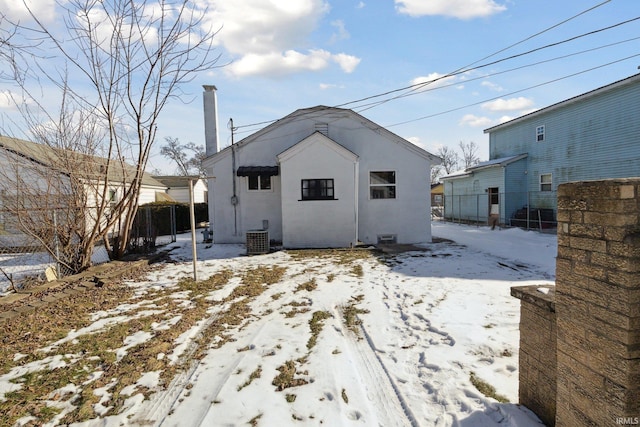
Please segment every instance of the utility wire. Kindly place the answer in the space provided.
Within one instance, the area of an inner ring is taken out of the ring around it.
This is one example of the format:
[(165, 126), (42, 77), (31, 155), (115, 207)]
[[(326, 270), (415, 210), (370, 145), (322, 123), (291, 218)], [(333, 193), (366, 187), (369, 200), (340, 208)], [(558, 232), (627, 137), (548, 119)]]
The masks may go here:
[(538, 84), (495, 97), (481, 101), (432, 114), (386, 126), (388, 128), (418, 121), (442, 115), (452, 112), (461, 110), (470, 107), (475, 106), (498, 99), (504, 96), (510, 96), (559, 81), (589, 72), (598, 69), (634, 58), (640, 56), (640, 53), (632, 55), (597, 66), (570, 74)]
[[(633, 41), (640, 40), (640, 36), (628, 39), (576, 52), (571, 53), (564, 55), (511, 68), (504, 70), (486, 74), (480, 76), (467, 79), (465, 83), (483, 79), (539, 65), (583, 54)], [(438, 86), (421, 89), (418, 91), (399, 95), (395, 98), (400, 98), (417, 95), (426, 92), (428, 92), (446, 88), (458, 85), (459, 81), (453, 83), (443, 84)], [(364, 104), (357, 107), (359, 112), (367, 110), (364, 107), (379, 105), (381, 101), (375, 101), (368, 104)]]
[[(471, 68), (468, 68), (479, 62), (494, 56), (516, 46), (547, 32), (600, 7), (612, 0), (606, 0), (547, 28), (510, 45), (454, 71), (426, 82), (422, 82), (408, 86), (344, 103), (333, 106), (338, 108), (357, 103), (403, 91), (409, 90), (414, 91), (440, 80), (473, 70), (489, 66), (501, 62), (516, 58), (536, 51), (557, 45), (618, 26), (639, 19), (639, 17), (602, 29), (580, 35), (564, 41), (541, 47), (536, 49), (479, 66)], [(251, 127), (274, 123), (276, 119), (244, 125), (236, 126), (236, 129)], [(380, 101), (379, 104), (387, 102), (396, 98), (395, 97), (388, 100)], [(358, 108), (357, 106), (352, 108)]]
[[(640, 20), (640, 16), (603, 28), (589, 32), (560, 41), (549, 44), (507, 57), (483, 64), (470, 68), (462, 68), (450, 73), (438, 77), (425, 82), (418, 83), (380, 95), (376, 95), (347, 103), (339, 105), (339, 107), (386, 95), (404, 90), (411, 89), (409, 93), (400, 95), (384, 100), (378, 102), (378, 105), (413, 94), (413, 92), (420, 90), (423, 87), (441, 80), (472, 71), (478, 70), (484, 68), (506, 61), (527, 55), (549, 48), (553, 47), (604, 31), (629, 23)], [(360, 108), (356, 106), (354, 108)], [(369, 109), (374, 107), (369, 107)]]

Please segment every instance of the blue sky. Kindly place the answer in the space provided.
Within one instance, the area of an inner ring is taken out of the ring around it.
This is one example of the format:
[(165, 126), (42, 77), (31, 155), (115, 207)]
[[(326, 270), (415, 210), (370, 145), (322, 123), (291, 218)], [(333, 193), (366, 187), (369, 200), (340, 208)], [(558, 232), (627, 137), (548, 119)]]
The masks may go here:
[[(184, 104), (177, 101), (168, 105), (158, 131), (158, 148), (167, 135), (184, 141), (205, 144), (202, 105), (202, 84), (217, 85), (221, 146), (227, 146), (231, 140), (226, 124), (231, 117), (238, 128), (236, 141), (263, 127), (250, 125), (280, 118), (300, 108), (322, 105), (352, 108), (380, 125), (434, 153), (443, 145), (454, 147), (461, 141), (478, 143), (482, 160), (488, 159), (488, 137), (482, 131), (496, 124), (637, 73), (640, 62), (640, 53), (640, 20), (477, 69), (473, 68), (614, 25), (640, 16), (640, 3), (636, 0), (535, 0), (199, 0), (198, 4), (208, 4), (207, 24), (219, 29), (216, 39), (220, 67), (198, 76), (185, 88), (192, 102)], [(463, 68), (471, 68), (466, 72), (425, 86), (427, 90), (394, 100), (389, 99), (406, 91), (373, 99), (384, 103), (370, 106), (371, 101), (351, 102), (442, 76)], [(166, 161), (158, 154), (153, 154), (150, 167), (166, 168)], [(6, 10), (14, 0), (0, 0), (0, 8)], [(38, 0), (49, 5), (52, 0)]]

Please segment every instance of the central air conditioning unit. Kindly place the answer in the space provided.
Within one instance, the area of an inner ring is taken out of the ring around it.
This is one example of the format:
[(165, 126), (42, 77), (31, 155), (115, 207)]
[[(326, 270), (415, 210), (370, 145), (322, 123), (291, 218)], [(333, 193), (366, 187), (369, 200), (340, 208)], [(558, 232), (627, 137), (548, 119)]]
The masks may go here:
[(246, 245), (247, 255), (265, 254), (268, 253), (270, 248), (269, 243), (269, 235), (267, 230), (250, 230), (246, 232)]

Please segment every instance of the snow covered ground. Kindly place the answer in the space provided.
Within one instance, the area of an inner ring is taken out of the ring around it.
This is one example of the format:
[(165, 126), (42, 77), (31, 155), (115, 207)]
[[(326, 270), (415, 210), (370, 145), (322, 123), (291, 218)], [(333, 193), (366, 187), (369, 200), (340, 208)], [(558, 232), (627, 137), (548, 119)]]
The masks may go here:
[[(217, 321), (239, 281), (239, 274), (260, 266), (277, 266), (286, 270), (281, 279), (250, 301), (250, 313), (241, 324), (229, 328), (234, 338), (220, 345), (215, 344), (166, 388), (157, 387), (158, 372), (145, 372), (128, 391), (129, 397), (122, 413), (78, 424), (85, 426), (150, 425), (163, 426), (269, 426), (302, 425), (351, 426), (540, 426), (534, 414), (517, 404), (518, 379), (519, 301), (510, 296), (510, 286), (534, 285), (553, 286), (557, 237), (518, 229), (493, 230), (434, 221), (433, 236), (451, 240), (421, 245), (422, 250), (342, 262), (339, 258), (297, 255), (283, 251), (247, 258), (242, 245), (198, 245), (198, 272), (202, 279), (227, 269), (235, 274), (228, 284), (207, 296), (213, 303), (208, 316), (180, 337), (171, 354), (158, 354), (158, 358), (180, 358), (187, 354), (189, 343), (208, 323)], [(130, 283), (137, 289), (174, 286), (178, 278), (192, 274), (190, 242), (181, 239), (173, 245), (172, 258), (178, 262), (153, 272), (146, 282)], [(470, 379), (478, 377), (511, 403), (501, 403), (480, 393)], [(126, 310), (124, 301), (122, 310), (96, 314), (96, 329), (117, 321)], [(127, 338), (117, 357), (152, 337), (152, 331)], [(0, 396), (14, 385), (8, 383), (16, 374), (0, 375)], [(156, 391), (145, 401), (136, 386)], [(361, 325), (350, 322), (348, 314), (358, 313)], [(190, 298), (181, 295), (187, 308)], [(72, 340), (82, 331), (73, 331)]]

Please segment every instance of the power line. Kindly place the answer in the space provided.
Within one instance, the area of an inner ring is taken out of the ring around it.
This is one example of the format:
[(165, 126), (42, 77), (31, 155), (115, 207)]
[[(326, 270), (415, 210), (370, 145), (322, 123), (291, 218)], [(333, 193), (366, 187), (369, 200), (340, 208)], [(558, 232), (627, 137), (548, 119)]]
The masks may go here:
[[(471, 68), (461, 68), (454, 72), (443, 75), (428, 81), (419, 83), (387, 93), (383, 95), (376, 95), (362, 99), (366, 100), (392, 93), (404, 90), (411, 89), (411, 91), (407, 94), (400, 95), (384, 100), (378, 102), (378, 105), (407, 96), (413, 92), (420, 90), (423, 87), (438, 81), (471, 71), (477, 70), (498, 64), (499, 63), (518, 58), (529, 54), (576, 40), (580, 38), (595, 34), (604, 31), (635, 21), (640, 20), (640, 16), (606, 27), (592, 31), (557, 42), (549, 44), (520, 53)], [(363, 101), (359, 100), (348, 103), (339, 105), (342, 106)], [(357, 106), (352, 108), (358, 108)], [(369, 109), (374, 107), (369, 107)]]
[(522, 89), (498, 96), (481, 101), (432, 114), (418, 118), (401, 122), (385, 126), (388, 128), (418, 121), (442, 115), (452, 112), (461, 110), (470, 107), (478, 105), (498, 99), (504, 96), (510, 96), (559, 81), (595, 70), (640, 56), (640, 53), (629, 56), (594, 67), (570, 74)]
[[(638, 17), (607, 27), (580, 35), (558, 42), (540, 47), (535, 49), (471, 68), (469, 67), (479, 62), (494, 56), (511, 48), (534, 38), (598, 8), (612, 0), (606, 0), (574, 15), (521, 40), (456, 70), (428, 81), (410, 85), (352, 101), (335, 105), (332, 107), (339, 108), (376, 98), (386, 96), (395, 93), (405, 91), (415, 92), (423, 87), (443, 79), (447, 78), (470, 71), (486, 67), (535, 52), (544, 49), (562, 44), (583, 37), (607, 30), (640, 19), (640, 17)], [(244, 125), (236, 126), (236, 129), (240, 129), (274, 123), (277, 120), (270, 120)], [(378, 105), (382, 104), (400, 97), (393, 97), (387, 100), (378, 101)], [(358, 108), (357, 106), (351, 108)]]
[[(624, 40), (584, 50), (563, 55), (548, 59), (527, 64), (512, 68), (483, 75), (465, 80), (465, 83), (511, 72), (563, 59), (595, 51), (633, 41), (640, 39), (640, 36)], [(458, 85), (459, 82), (452, 83), (418, 90), (396, 96), (392, 99), (397, 99), (417, 95), (422, 93), (450, 87)], [(367, 108), (362, 108), (364, 107), (380, 105), (382, 101), (376, 101), (368, 104), (364, 104), (358, 107), (360, 112), (367, 110)]]

